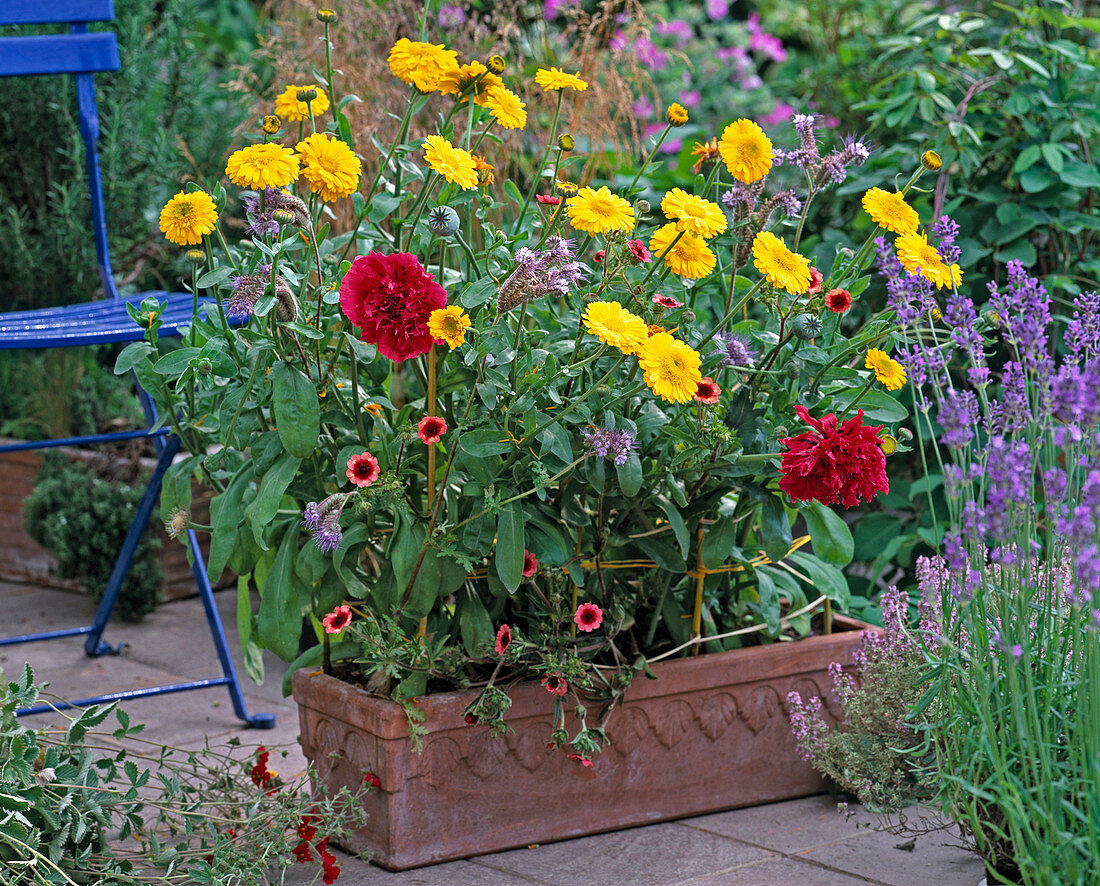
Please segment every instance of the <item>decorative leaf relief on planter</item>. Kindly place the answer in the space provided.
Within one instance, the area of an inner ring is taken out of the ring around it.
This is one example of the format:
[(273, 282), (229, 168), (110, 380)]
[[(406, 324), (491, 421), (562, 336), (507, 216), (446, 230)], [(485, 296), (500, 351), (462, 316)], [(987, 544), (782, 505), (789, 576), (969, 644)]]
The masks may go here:
[(613, 717), (609, 726), (609, 739), (613, 748), (622, 756), (629, 757), (648, 733), (650, 728), (649, 719), (644, 710), (636, 706), (629, 706), (619, 712)]
[(707, 697), (703, 700), (698, 717), (703, 734), (713, 742), (721, 737), (731, 723), (735, 720), (738, 710), (736, 698), (729, 693), (721, 692)]
[[(353, 769), (357, 773), (368, 771), (379, 773), (381, 769), (377, 751), (377, 740), (370, 736), (355, 730), (346, 730), (344, 736), (344, 756)], [(392, 789), (392, 785), (385, 785), (383, 789)]]
[(665, 747), (670, 749), (680, 741), (695, 718), (695, 713), (692, 707), (688, 702), (681, 700), (676, 700), (666, 704), (657, 712), (654, 724), (654, 731), (658, 739)]
[(495, 773), (499, 772), (509, 754), (515, 755), (515, 751), (508, 748), (506, 742), (498, 738), (494, 738), (487, 729), (481, 729), (471, 738), (466, 756), (466, 762), (471, 771), (480, 779), (485, 780), (491, 777)]
[(746, 724), (753, 733), (757, 734), (764, 729), (768, 722), (780, 709), (780, 696), (772, 686), (762, 685), (753, 689), (746, 704), (742, 705), (741, 715)]
[(550, 734), (553, 727), (550, 722), (539, 722), (517, 727), (516, 731), (508, 734), (507, 741), (509, 747), (522, 767), (529, 772), (533, 772), (541, 766), (552, 753), (547, 746), (547, 738)]
[(423, 749), (420, 754), (420, 763), (418, 773), (427, 783), (435, 787), (449, 783), (460, 762), (470, 763), (469, 754), (464, 762), (461, 747), (457, 741), (444, 735), (425, 742)]
[[(832, 717), (834, 721), (839, 721), (843, 713), (833, 695), (832, 691), (823, 691), (814, 680), (805, 677), (793, 684), (789, 691), (797, 692), (804, 701), (812, 697), (820, 698), (824, 707)], [(784, 713), (789, 713), (785, 693), (783, 699), (783, 707)]]
[(337, 765), (337, 760), (329, 760), (320, 751), (327, 748), (344, 748), (343, 739), (347, 727), (321, 715), (311, 712), (311, 716), (306, 719), (309, 724), (308, 730), (303, 730), (302, 739), (303, 751), (308, 755), (315, 755), (317, 760), (317, 767), (322, 777), (327, 776), (328, 772)]

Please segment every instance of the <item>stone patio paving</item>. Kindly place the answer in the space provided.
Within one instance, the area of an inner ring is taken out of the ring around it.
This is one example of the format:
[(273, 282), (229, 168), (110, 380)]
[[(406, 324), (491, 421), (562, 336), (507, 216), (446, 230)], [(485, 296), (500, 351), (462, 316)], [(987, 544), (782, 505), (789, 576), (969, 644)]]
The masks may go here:
[[(726, 812), (501, 853), (394, 874), (341, 854), (340, 886), (517, 886), (521, 884), (627, 886), (855, 886), (977, 886), (984, 868), (949, 832), (919, 836), (911, 846), (907, 838), (859, 826), (876, 820), (861, 811), (847, 822), (829, 797), (811, 798)], [(27, 660), (56, 696), (80, 698), (108, 691), (220, 676), (200, 602), (195, 597), (162, 605), (142, 624), (111, 623), (104, 639), (129, 644), (120, 656), (86, 659), (80, 637), (12, 647), (0, 647), (0, 667), (13, 676)], [(266, 683), (258, 687), (245, 678), (244, 685), (250, 712), (269, 711), (277, 715), (276, 729), (262, 732), (240, 727), (223, 687), (136, 700), (125, 705), (135, 722), (146, 722), (145, 738), (181, 747), (199, 747), (207, 736), (215, 743), (237, 735), (245, 745), (293, 745), (298, 731), (296, 707), (280, 693), (283, 664), (268, 656)], [(78, 626), (90, 622), (95, 609), (87, 597), (30, 586), (0, 583), (5, 635)], [(232, 592), (221, 592), (216, 596), (239, 667), (239, 648), (234, 635), (236, 599)], [(314, 867), (288, 870), (285, 883), (301, 886), (314, 882)], [(278, 762), (279, 770), (305, 769), (300, 752)]]

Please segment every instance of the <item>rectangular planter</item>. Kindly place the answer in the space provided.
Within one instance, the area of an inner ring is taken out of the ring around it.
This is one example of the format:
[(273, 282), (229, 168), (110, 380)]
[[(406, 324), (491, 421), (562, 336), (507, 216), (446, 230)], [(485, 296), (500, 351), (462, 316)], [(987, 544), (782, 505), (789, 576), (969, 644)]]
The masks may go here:
[(786, 696), (791, 691), (823, 697), (827, 711), (833, 707), (827, 666), (835, 660), (847, 667), (867, 625), (838, 616), (831, 635), (654, 664), (657, 681), (637, 676), (607, 728), (612, 742), (589, 769), (546, 746), (552, 728), (553, 700), (540, 684), (523, 684), (512, 691), (513, 705), (505, 719), (514, 731), (494, 740), (485, 726), (466, 726), (463, 711), (474, 696), (469, 692), (432, 694), (416, 700), (428, 731), (419, 754), (409, 740), (404, 709), (392, 700), (375, 696), (333, 677), (303, 669), (293, 674), (293, 697), (298, 702), (303, 750), (329, 789), (362, 784), (364, 769), (377, 774), (382, 786), (363, 800), (370, 819), (345, 848), (372, 853), (372, 861), (393, 871), (508, 849), (739, 807), (811, 795), (825, 790), (823, 778), (798, 757), (786, 716)]

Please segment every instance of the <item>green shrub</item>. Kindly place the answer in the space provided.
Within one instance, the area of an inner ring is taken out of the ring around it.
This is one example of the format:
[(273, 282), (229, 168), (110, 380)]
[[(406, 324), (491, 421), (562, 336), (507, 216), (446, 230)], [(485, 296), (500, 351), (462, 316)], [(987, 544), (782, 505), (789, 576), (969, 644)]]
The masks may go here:
[[(33, 492), (23, 505), (27, 533), (51, 552), (58, 561), (58, 575), (82, 581), (94, 599), (101, 599), (144, 488), (141, 484), (132, 486), (99, 479), (84, 465), (72, 463), (59, 454), (51, 453), (45, 457)], [(161, 595), (164, 578), (157, 556), (161, 541), (148, 528), (139, 544), (129, 571), (122, 585), (115, 611), (125, 620), (139, 620), (153, 610)]]
[[(118, 34), (122, 64), (121, 71), (96, 75), (101, 126), (100, 155), (113, 261), (119, 282), (133, 289), (172, 288), (176, 279), (177, 252), (160, 237), (156, 222), (159, 209), (193, 169), (221, 169), (236, 125), (245, 117), (241, 101), (217, 87), (218, 71), (209, 61), (213, 51), (200, 52), (190, 40), (204, 14), (195, 3), (177, 0), (154, 4), (133, 0), (117, 0), (115, 21), (104, 26)], [(0, 94), (0, 151), (10, 160), (0, 168), (0, 237), (6, 245), (5, 260), (0, 269), (0, 290), (6, 293), (5, 310), (87, 301), (101, 292), (92, 237), (82, 143), (78, 131), (74, 84), (69, 77), (10, 78)]]

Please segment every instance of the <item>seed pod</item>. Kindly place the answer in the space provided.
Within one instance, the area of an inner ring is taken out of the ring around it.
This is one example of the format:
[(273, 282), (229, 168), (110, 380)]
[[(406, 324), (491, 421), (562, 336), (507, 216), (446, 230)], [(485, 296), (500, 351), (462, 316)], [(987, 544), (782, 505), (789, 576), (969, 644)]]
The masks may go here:
[(437, 206), (428, 213), (427, 225), (430, 231), (437, 236), (444, 237), (452, 237), (458, 232), (460, 223), (458, 213), (451, 206)]
[(276, 318), (282, 322), (294, 322), (298, 316), (298, 302), (283, 277), (275, 277)]
[(804, 314), (795, 318), (791, 325), (791, 330), (794, 336), (800, 340), (805, 341), (809, 341), (821, 333), (822, 325), (820, 319), (814, 315)]

